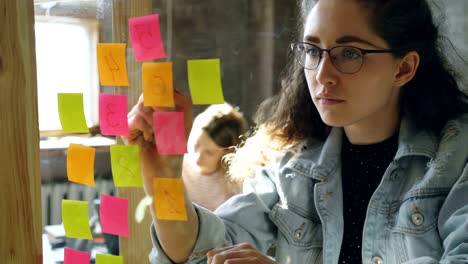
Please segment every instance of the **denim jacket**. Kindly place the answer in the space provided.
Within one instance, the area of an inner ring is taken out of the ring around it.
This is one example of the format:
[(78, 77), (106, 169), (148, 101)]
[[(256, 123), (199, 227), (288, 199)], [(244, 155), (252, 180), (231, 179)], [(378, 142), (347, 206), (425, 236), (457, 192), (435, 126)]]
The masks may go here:
[[(200, 224), (199, 235), (188, 263), (205, 263), (207, 250), (245, 242), (251, 243), (262, 252), (275, 252), (274, 257), (278, 263), (337, 263), (343, 235), (343, 210), (340, 156), (343, 130), (334, 127), (325, 142), (306, 142), (300, 151), (287, 153), (278, 161), (259, 170), (253, 178), (244, 183), (244, 193), (233, 197), (212, 213), (203, 208), (196, 206)], [(428, 132), (414, 129), (403, 119), (400, 128), (398, 149), (393, 161), (389, 164), (378, 187), (373, 194), (368, 205), (362, 240), (362, 263), (414, 264), (451, 263), (468, 263), (468, 117), (448, 122), (440, 138)], [(159, 245), (153, 226), (151, 232), (154, 247), (150, 255), (151, 263), (171, 263)]]

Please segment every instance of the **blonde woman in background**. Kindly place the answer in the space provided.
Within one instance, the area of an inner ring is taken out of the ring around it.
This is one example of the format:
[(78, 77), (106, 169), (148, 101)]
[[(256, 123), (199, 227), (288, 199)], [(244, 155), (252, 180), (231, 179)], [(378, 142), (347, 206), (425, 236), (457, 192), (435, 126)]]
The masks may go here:
[(242, 114), (227, 103), (210, 106), (203, 112), (196, 117), (188, 140), (188, 153), (184, 156), (182, 176), (189, 195), (194, 203), (213, 211), (225, 201), (236, 194), (241, 193), (241, 181), (233, 182), (227, 174), (227, 163), (225, 157), (234, 152), (236, 147), (241, 143), (242, 138), (246, 131), (247, 127), (247, 123)]

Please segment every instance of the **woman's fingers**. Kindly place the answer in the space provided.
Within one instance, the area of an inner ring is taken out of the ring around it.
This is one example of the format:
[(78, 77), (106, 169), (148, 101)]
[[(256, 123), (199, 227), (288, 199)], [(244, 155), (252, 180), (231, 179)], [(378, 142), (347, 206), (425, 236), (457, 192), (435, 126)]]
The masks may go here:
[(192, 101), (190, 96), (186, 95), (179, 91), (179, 90), (175, 89), (174, 96), (175, 105), (176, 111), (185, 113), (184, 114), (184, 118), (185, 128), (186, 135), (188, 136), (191, 130), (193, 121), (193, 106)]
[(270, 264), (275, 263), (266, 256), (262, 254), (251, 245), (247, 243), (240, 244), (228, 247), (217, 249), (212, 250), (207, 253), (208, 264), (223, 264), (227, 262), (230, 263), (251, 263), (266, 264)]
[(234, 245), (232, 246), (216, 249), (214, 249), (207, 252), (207, 254), (206, 254), (208, 258), (210, 258), (219, 253), (222, 252), (232, 249), (237, 246), (239, 245)]
[(145, 140), (150, 141), (152, 137), (151, 136), (153, 132), (152, 126), (140, 115), (135, 115), (128, 118), (128, 122), (129, 128), (131, 132), (129, 138), (131, 137), (143, 135)]

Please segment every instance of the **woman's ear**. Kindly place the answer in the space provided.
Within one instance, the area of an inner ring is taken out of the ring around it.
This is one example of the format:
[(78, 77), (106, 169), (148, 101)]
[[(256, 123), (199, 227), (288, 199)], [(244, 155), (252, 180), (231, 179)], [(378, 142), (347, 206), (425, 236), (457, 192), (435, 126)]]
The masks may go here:
[(416, 73), (420, 62), (420, 58), (419, 54), (415, 51), (412, 51), (408, 53), (402, 58), (397, 66), (397, 69), (395, 77), (395, 86), (400, 87), (404, 86), (407, 83), (412, 80), (412, 79)]

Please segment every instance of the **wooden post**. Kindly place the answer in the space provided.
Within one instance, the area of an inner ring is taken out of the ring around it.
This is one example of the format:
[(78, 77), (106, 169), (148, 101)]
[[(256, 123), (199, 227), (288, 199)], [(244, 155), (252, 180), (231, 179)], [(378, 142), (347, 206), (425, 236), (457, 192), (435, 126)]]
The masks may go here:
[[(128, 264), (139, 263), (149, 263), (148, 256), (151, 250), (152, 244), (150, 237), (149, 229), (152, 222), (151, 216), (148, 212), (143, 222), (139, 224), (134, 220), (134, 214), (139, 201), (145, 197), (143, 188), (118, 188), (118, 196), (129, 200), (129, 210), (130, 218), (129, 225), (130, 235), (128, 238), (120, 237), (119, 242), (120, 253), (124, 258), (124, 263)], [(127, 43), (127, 47), (131, 47), (130, 40), (128, 33), (128, 18), (138, 16), (148, 15), (152, 13), (152, 5), (150, 0), (114, 0), (113, 25), (113, 34), (114, 42), (119, 43)], [(129, 107), (132, 107), (137, 101), (142, 91), (141, 68), (142, 63), (135, 61), (133, 54), (127, 54), (127, 69), (129, 73), (130, 88), (118, 88), (119, 93), (127, 93), (129, 100)]]
[(41, 182), (39, 166), (39, 138), (37, 104), (36, 64), (35, 57), (34, 20), (33, 0), (22, 0), (10, 1), (0, 1), (0, 134), (0, 185), (2, 190), (0, 194), (0, 258), (2, 263), (42, 263), (41, 196)]

